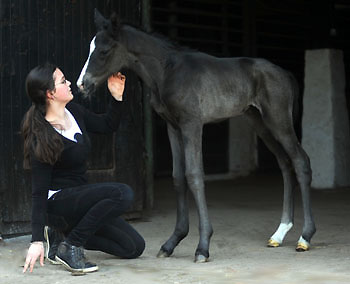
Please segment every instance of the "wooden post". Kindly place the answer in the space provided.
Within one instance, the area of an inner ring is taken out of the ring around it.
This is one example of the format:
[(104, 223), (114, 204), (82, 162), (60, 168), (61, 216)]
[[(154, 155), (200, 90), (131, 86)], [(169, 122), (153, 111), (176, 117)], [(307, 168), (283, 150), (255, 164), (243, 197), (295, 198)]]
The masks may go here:
[[(150, 104), (151, 90), (144, 83), (142, 87), (143, 97), (144, 125), (145, 145), (146, 157), (145, 166), (145, 170), (146, 178), (145, 176), (146, 186), (146, 196), (145, 205), (148, 210), (153, 208), (154, 200), (154, 195), (153, 164), (153, 132), (152, 109)], [(142, 0), (142, 26), (148, 33), (151, 29), (151, 5), (150, 0)]]

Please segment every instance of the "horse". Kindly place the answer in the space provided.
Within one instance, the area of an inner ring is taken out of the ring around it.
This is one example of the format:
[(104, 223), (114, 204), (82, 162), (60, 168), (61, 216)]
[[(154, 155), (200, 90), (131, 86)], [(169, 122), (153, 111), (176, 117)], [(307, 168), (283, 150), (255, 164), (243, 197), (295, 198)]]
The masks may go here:
[(156, 112), (166, 121), (173, 159), (173, 182), (177, 197), (177, 217), (174, 231), (167, 241), (160, 247), (157, 257), (170, 257), (178, 243), (188, 235), (189, 227), (188, 191), (193, 194), (199, 218), (199, 242), (195, 252), (195, 262), (208, 262), (210, 239), (213, 233), (206, 203), (202, 154), (202, 137), (203, 125), (240, 115), (244, 115), (271, 152), (275, 155), (283, 176), (284, 198), (282, 215), (279, 226), (266, 245), (272, 247), (281, 246), (284, 238), (293, 225), (294, 210), (293, 197), (294, 188), (298, 186), (301, 190), (304, 218), (302, 233), (296, 245), (296, 251), (307, 251), (310, 247), (310, 241), (316, 230), (311, 210), (310, 199), (311, 167), (309, 159), (299, 142), (294, 129), (293, 114), (297, 106), (298, 86), (292, 74), (264, 59), (244, 57), (220, 58), (174, 44), (164, 37), (146, 32), (137, 27), (122, 22), (115, 12), (107, 20), (96, 9), (94, 17), (97, 32), (90, 44), (90, 53), (77, 82), (78, 87), (88, 96), (112, 74), (125, 67), (135, 72), (152, 91), (150, 103)]

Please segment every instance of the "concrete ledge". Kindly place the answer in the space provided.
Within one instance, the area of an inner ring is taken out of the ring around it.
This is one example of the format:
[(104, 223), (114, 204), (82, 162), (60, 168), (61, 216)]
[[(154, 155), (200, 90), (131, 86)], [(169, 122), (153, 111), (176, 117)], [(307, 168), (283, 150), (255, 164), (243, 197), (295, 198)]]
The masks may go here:
[(309, 156), (311, 161), (312, 175), (312, 188), (327, 188), (344, 187), (350, 185), (350, 142), (349, 119), (345, 96), (345, 73), (343, 59), (343, 52), (339, 50), (325, 49), (318, 50), (307, 50), (305, 56), (305, 85), (303, 101), (302, 140), (303, 147)]

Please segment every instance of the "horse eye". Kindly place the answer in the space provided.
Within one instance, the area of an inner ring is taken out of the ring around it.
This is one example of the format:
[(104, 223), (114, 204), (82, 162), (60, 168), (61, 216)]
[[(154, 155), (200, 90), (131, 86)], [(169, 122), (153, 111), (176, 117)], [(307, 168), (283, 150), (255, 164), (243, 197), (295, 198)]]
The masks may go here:
[(109, 51), (110, 50), (100, 50), (100, 52), (102, 55), (106, 55)]

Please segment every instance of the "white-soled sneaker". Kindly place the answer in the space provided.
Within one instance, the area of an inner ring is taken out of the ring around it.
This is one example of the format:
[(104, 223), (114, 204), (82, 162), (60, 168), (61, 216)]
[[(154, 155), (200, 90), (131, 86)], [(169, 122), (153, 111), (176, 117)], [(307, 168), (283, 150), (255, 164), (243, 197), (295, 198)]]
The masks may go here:
[(63, 264), (69, 271), (74, 272), (81, 272), (85, 273), (97, 271), (99, 269), (97, 265), (86, 260), (83, 247), (79, 247), (71, 245), (64, 241), (59, 246), (56, 255), (55, 260)]

